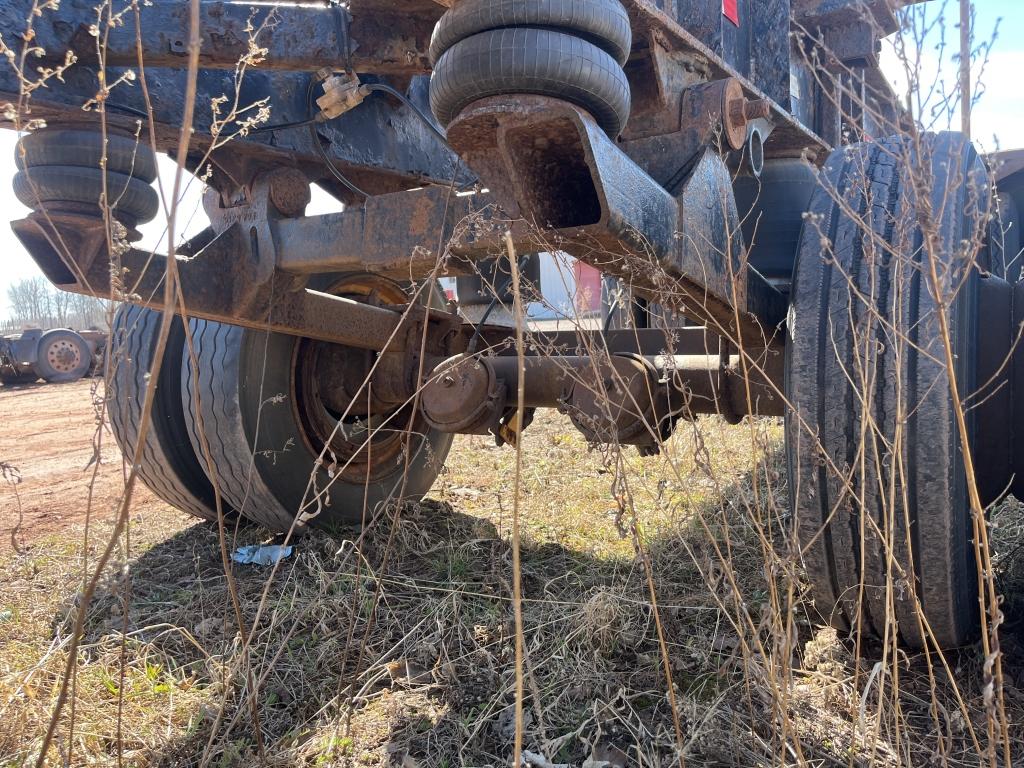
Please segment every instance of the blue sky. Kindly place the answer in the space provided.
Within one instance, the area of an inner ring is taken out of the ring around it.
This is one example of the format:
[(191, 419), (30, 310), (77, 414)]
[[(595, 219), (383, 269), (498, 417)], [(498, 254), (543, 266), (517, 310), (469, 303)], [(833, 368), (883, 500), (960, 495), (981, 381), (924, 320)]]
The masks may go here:
[[(1020, 84), (1024, 74), (1024, 0), (975, 0), (975, 32), (977, 39), (989, 39), (999, 20), (999, 32), (983, 76), (984, 92), (973, 114), (973, 136), (984, 150), (1024, 147), (1024, 87)], [(924, 6), (931, 15), (943, 13), (947, 24), (946, 41), (951, 47), (940, 62), (936, 48), (936, 40), (928, 39), (922, 49), (921, 61), (924, 68), (939, 71), (948, 84), (956, 78), (956, 64), (952, 60), (957, 38), (958, 5), (956, 0), (933, 0)], [(24, 278), (40, 274), (7, 226), (0, 224), (0, 319), (8, 313), (7, 286)], [(0, 130), (0, 206), (9, 220), (20, 218), (28, 211), (13, 197), (9, 181), (14, 176), (14, 144), (17, 136), (11, 131)], [(182, 202), (185, 217), (191, 219), (190, 234), (202, 227), (204, 219), (200, 206), (200, 190), (195, 182), (186, 192)], [(157, 221), (145, 226), (142, 245), (155, 248), (159, 243), (164, 223)], [(327, 195), (315, 192), (310, 214), (333, 209), (337, 206)], [(902, 81), (901, 67), (889, 57), (882, 60), (887, 76), (898, 86)], [(174, 164), (161, 157), (161, 174), (169, 188)]]
[[(976, 63), (974, 75), (980, 78), (982, 88), (972, 116), (972, 137), (985, 151), (1024, 147), (1024, 91), (1020, 84), (1024, 71), (1024, 0), (974, 0), (975, 20), (975, 44), (995, 38), (983, 69)], [(929, 84), (937, 74), (946, 85), (945, 89), (948, 93), (955, 83), (958, 73), (959, 4), (957, 0), (932, 0), (917, 7), (917, 12), (926, 14), (929, 21), (941, 16), (945, 23), (945, 49), (941, 45), (940, 25), (936, 25), (920, 50), (920, 81)], [(883, 45), (882, 67), (899, 93), (903, 92), (906, 79), (903, 65), (891, 55), (892, 47)], [(954, 117), (954, 128), (959, 128), (959, 114)]]

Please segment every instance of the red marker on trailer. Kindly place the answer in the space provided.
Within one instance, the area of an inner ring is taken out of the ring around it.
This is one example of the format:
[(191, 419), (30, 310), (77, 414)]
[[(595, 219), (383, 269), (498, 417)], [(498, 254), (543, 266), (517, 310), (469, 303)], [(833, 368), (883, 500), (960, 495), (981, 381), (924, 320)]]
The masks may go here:
[(722, 12), (725, 17), (735, 25), (738, 27), (739, 23), (738, 0), (722, 0)]

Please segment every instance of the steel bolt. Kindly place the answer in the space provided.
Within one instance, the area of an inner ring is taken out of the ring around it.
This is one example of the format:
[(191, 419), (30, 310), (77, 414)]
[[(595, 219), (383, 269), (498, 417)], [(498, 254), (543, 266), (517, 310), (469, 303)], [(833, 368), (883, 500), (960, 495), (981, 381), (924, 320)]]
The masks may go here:
[(768, 118), (771, 113), (771, 105), (769, 100), (765, 99), (746, 100), (743, 109), (743, 114), (747, 121), (762, 118)]
[(742, 125), (751, 120), (770, 117), (771, 112), (771, 105), (767, 99), (761, 99), (749, 100), (745, 98), (738, 98), (729, 101), (728, 114), (730, 122), (736, 125)]

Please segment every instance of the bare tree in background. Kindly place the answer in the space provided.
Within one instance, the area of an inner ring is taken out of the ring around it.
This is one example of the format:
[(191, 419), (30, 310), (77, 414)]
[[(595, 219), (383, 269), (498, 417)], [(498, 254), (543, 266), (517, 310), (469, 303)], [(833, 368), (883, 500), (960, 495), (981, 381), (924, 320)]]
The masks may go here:
[(0, 329), (11, 331), (27, 327), (71, 327), (79, 329), (106, 327), (106, 308), (103, 300), (91, 296), (69, 293), (56, 289), (42, 276), (22, 280), (8, 287), (9, 316), (0, 321)]
[(51, 290), (48, 282), (42, 277), (24, 279), (8, 288), (8, 299), (11, 305), (11, 317), (13, 321), (24, 323), (37, 322), (41, 319), (49, 319), (50, 309), (49, 295)]

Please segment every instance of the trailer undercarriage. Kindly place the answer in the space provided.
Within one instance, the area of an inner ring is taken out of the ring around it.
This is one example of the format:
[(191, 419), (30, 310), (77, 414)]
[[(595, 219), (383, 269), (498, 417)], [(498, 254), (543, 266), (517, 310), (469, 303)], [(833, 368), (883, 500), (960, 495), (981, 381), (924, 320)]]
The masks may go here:
[[(0, 7), (3, 29), (27, 29), (39, 62), (61, 76), (0, 70), (0, 98), (12, 104), (12, 128), (46, 122), (23, 140), (16, 189), (34, 211), (11, 226), (47, 277), (60, 288), (181, 313), (198, 342), (186, 355), (181, 348), (186, 326), (175, 320), (176, 355), (161, 386), (172, 394), (148, 453), (177, 471), (174, 489), (145, 475), (181, 508), (210, 518), (214, 482), (234, 509), (276, 530), (365, 514), (364, 480), (374, 505), (427, 492), (455, 433), (489, 434), (514, 444), (536, 408), (562, 408), (590, 442), (632, 445), (655, 453), (678, 421), (703, 415), (787, 417), (793, 502), (822, 613), (847, 628), (884, 609), (878, 580), (897, 578), (913, 586), (900, 602), (902, 640), (918, 647), (926, 642), (912, 615), (920, 607), (941, 644), (960, 645), (977, 631), (976, 570), (967, 550), (974, 508), (1017, 486), (1024, 453), (1013, 441), (1024, 414), (1012, 395), (1020, 366), (1011, 331), (1021, 322), (1015, 220), (1023, 170), (987, 168), (970, 144), (950, 136), (922, 137), (911, 127), (878, 68), (878, 40), (898, 27), (889, 2), (750, 0), (739, 3), (737, 20), (705, 0), (529, 0), (517, 6), (497, 0), (362, 0), (328, 5), (157, 2), (98, 15), (68, 3), (34, 15), (30, 0), (15, 0)], [(471, 321), (432, 292), (437, 277), (461, 275), (460, 301), (491, 306), (510, 297), (495, 285), (530, 267), (531, 253), (562, 251), (620, 281), (629, 302), (661, 305), (688, 325), (527, 332), (529, 349), (521, 383), (513, 328)], [(178, 150), (195, 39), (199, 46), (186, 165), (209, 185), (203, 203), (211, 225), (167, 258), (130, 245), (160, 206), (149, 169), (154, 152)], [(938, 466), (908, 481), (919, 492), (896, 559), (912, 574), (887, 571), (878, 547), (851, 538), (902, 450), (913, 467)], [(302, 443), (291, 464), (266, 464), (252, 454), (256, 334), (269, 334), (277, 357), (261, 361), (293, 405), (277, 437)], [(256, 463), (259, 492), (233, 496), (229, 471), (203, 465), (202, 423), (235, 441), (221, 463)], [(151, 363), (157, 325), (137, 309), (125, 310), (117, 328), (139, 364)], [(189, 390), (228, 391), (241, 405), (233, 418), (188, 401)], [(328, 506), (305, 483), (323, 465), (349, 485)], [(879, 469), (853, 470), (856, 437), (874, 429)], [(345, 204), (343, 212), (305, 216), (314, 182)], [(134, 411), (141, 379), (125, 373), (112, 408)], [(952, 382), (977, 403), (958, 432)], [(137, 445), (132, 419), (114, 416), (123, 447)], [(962, 460), (965, 436), (979, 470), (975, 495)], [(373, 431), (388, 424), (422, 436), (416, 444)], [(957, 370), (933, 364), (951, 334)], [(881, 350), (858, 382), (862, 343)], [(891, 447), (906, 428), (929, 446)], [(955, 199), (929, 196), (914, 168)], [(176, 274), (174, 306), (163, 306), (169, 273)]]

